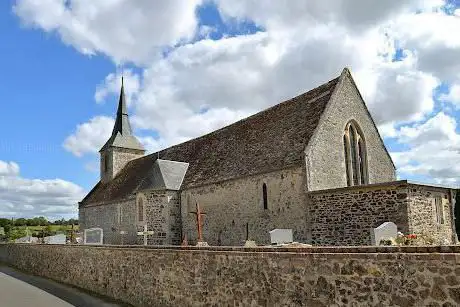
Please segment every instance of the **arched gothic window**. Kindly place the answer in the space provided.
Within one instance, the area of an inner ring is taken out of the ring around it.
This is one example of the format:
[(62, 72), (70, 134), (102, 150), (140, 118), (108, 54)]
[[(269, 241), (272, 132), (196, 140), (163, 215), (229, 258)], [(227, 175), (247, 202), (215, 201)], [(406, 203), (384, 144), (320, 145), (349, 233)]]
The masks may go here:
[(140, 223), (144, 222), (144, 214), (145, 210), (144, 205), (144, 198), (142, 195), (138, 197), (137, 201), (137, 205), (138, 221)]
[(362, 132), (358, 125), (353, 120), (346, 125), (343, 138), (344, 144), (344, 152), (347, 181), (347, 186), (367, 184), (368, 182), (367, 156), (365, 142)]

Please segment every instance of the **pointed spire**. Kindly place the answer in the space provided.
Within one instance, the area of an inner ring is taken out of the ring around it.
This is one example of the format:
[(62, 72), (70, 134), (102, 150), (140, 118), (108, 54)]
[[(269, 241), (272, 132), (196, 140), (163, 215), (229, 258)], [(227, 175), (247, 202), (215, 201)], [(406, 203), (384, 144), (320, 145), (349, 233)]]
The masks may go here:
[(116, 120), (113, 131), (112, 130), (112, 135), (116, 134), (118, 132), (122, 134), (124, 136), (132, 135), (132, 133), (128, 117), (128, 115), (126, 103), (126, 99), (124, 89), (124, 79), (122, 75), (122, 81), (120, 93), (117, 113)]
[(111, 146), (134, 149), (144, 150), (143, 146), (139, 142), (133, 135), (128, 116), (125, 93), (124, 90), (124, 79), (122, 75), (121, 87), (116, 118), (114, 126), (111, 137), (106, 143), (101, 150)]

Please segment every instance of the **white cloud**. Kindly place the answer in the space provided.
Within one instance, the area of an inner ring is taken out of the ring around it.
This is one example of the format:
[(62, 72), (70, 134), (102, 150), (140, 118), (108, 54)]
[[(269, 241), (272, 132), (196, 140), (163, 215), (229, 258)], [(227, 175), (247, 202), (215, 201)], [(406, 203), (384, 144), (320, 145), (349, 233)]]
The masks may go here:
[(75, 132), (66, 138), (63, 145), (66, 150), (71, 152), (75, 155), (79, 157), (86, 153), (97, 153), (110, 136), (114, 125), (114, 118), (103, 116), (96, 116), (88, 122), (78, 125)]
[(0, 159), (0, 176), (15, 176), (19, 174), (19, 167), (17, 163), (13, 162), (9, 162), (1, 161)]
[(417, 54), (419, 70), (430, 73), (446, 82), (452, 82), (460, 79), (460, 62), (458, 58), (460, 51), (460, 36), (452, 34), (460, 30), (460, 18), (457, 16), (450, 16), (441, 11), (434, 12), (426, 12), (419, 14), (406, 14), (395, 20), (392, 24), (389, 31), (393, 37), (399, 41), (401, 48), (411, 50)]
[(71, 182), (60, 179), (30, 179), (21, 177), (19, 171), (19, 166), (14, 162), (6, 162), (0, 160), (0, 170), (6, 165), (7, 172), (0, 171), (0, 213), (3, 216), (20, 217), (45, 216), (53, 219), (63, 217), (67, 218), (76, 216), (77, 208), (77, 202), (83, 198), (84, 194), (84, 190), (79, 186)]
[(138, 63), (144, 63), (157, 56), (158, 51), (164, 46), (174, 45), (184, 39), (189, 39), (193, 37), (196, 31), (197, 23), (195, 16), (195, 10), (202, 0), (171, 0), (167, 1), (155, 0), (139, 0), (135, 1), (125, 0), (101, 0), (97, 1), (89, 0), (17, 0), (13, 8), (24, 24), (40, 28), (47, 32), (57, 32), (65, 44), (71, 45), (85, 54), (103, 53), (112, 57), (116, 62), (131, 61)]
[(458, 84), (453, 84), (450, 88), (448, 94), (443, 94), (438, 98), (442, 101), (452, 103), (456, 108), (460, 108), (460, 83)]
[[(116, 61), (132, 61), (143, 67), (142, 78), (132, 73), (130, 100), (133, 126), (138, 129), (154, 130), (156, 138), (143, 136), (140, 141), (151, 151), (203, 134), (312, 88), (338, 75), (344, 66), (351, 67), (353, 75), (383, 135), (396, 139), (411, 149), (394, 154), (403, 171), (430, 175), (437, 180), (454, 181), (456, 176), (440, 176), (441, 162), (428, 156), (438, 154), (436, 148), (441, 149), (440, 157), (455, 159), (456, 126), (447, 110), (433, 118), (433, 110), (437, 110), (432, 92), (443, 82), (453, 84), (448, 94), (441, 96), (441, 100), (460, 106), (460, 65), (460, 36), (452, 35), (460, 26), (459, 16), (449, 16), (438, 8), (445, 3), (440, 0), (377, 1), (359, 0), (352, 1), (336, 0), (315, 1), (293, 0), (270, 1), (261, 6), (260, 2), (252, 0), (215, 0), (216, 5), (226, 20), (251, 20), (266, 31), (253, 34), (221, 39), (217, 41), (209, 40), (209, 34), (216, 29), (207, 26), (197, 29), (195, 10), (200, 0), (184, 2), (176, 0), (162, 3), (155, 1), (100, 1), (96, 4), (89, 0), (71, 0), (67, 6), (65, 0), (47, 0), (39, 4), (31, 0), (18, 0), (14, 11), (25, 22), (49, 32), (57, 31), (65, 43), (71, 44), (84, 53), (102, 52)], [(65, 141), (65, 148), (79, 156), (88, 153), (96, 153), (109, 136), (113, 123), (108, 117), (96, 117), (81, 125)], [(119, 91), (118, 74), (111, 74), (97, 88), (95, 98), (98, 102)], [(164, 58), (159, 52), (164, 45), (172, 48)], [(401, 49), (404, 57), (395, 62), (396, 49)], [(206, 39), (196, 42), (187, 39), (197, 35)], [(451, 168), (449, 174), (457, 169)]]
[(460, 136), (457, 132), (457, 123), (454, 118), (441, 112), (425, 122), (411, 126), (405, 126), (400, 128), (398, 132), (398, 141), (409, 146), (409, 150), (391, 153), (400, 173), (408, 175), (418, 175), (430, 177), (438, 183), (453, 185), (460, 185)]
[(395, 0), (379, 1), (357, 0), (350, 1), (342, 0), (307, 1), (301, 0), (289, 0), (271, 1), (266, 3), (261, 7), (260, 2), (255, 0), (217, 0), (220, 9), (223, 14), (234, 18), (254, 20), (258, 24), (262, 25), (269, 30), (287, 30), (293, 28), (303, 28), (305, 33), (305, 27), (313, 27), (318, 24), (328, 24), (336, 26), (344, 26), (353, 31), (361, 31), (373, 27), (377, 24), (383, 23), (404, 13), (415, 11), (416, 9), (425, 10), (430, 10), (443, 4), (443, 0), (415, 0), (401, 1)]
[(106, 76), (105, 80), (96, 87), (96, 91), (94, 96), (96, 103), (103, 103), (109, 95), (117, 95), (117, 98), (120, 93), (122, 75), (124, 82), (124, 90), (128, 105), (129, 106), (136, 97), (139, 91), (140, 87), (140, 80), (139, 75), (135, 74), (130, 70), (125, 70), (124, 72), (112, 73)]

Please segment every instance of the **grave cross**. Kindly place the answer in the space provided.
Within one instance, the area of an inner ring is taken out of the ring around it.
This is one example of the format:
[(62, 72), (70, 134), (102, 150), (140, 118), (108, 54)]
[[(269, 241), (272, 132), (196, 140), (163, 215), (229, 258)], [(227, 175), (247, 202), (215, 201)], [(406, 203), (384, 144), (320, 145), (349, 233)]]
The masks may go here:
[(148, 235), (152, 235), (155, 233), (152, 231), (148, 231), (147, 228), (147, 224), (145, 224), (144, 227), (143, 231), (139, 232), (137, 232), (137, 235), (143, 235), (144, 237), (144, 245), (147, 245), (147, 241)]
[(198, 236), (198, 242), (203, 242), (202, 237), (202, 215), (204, 215), (207, 213), (201, 212), (201, 209), (197, 201), (196, 203), (196, 212), (189, 212), (196, 215), (196, 220)]

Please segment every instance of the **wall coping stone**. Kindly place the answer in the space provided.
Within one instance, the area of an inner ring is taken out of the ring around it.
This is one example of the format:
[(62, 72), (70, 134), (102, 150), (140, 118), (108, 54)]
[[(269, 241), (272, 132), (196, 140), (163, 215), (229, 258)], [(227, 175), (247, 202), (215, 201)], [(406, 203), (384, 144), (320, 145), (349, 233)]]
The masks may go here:
[(131, 249), (151, 251), (170, 251), (193, 252), (217, 252), (264, 253), (270, 253), (307, 254), (336, 254), (340, 255), (353, 254), (460, 254), (460, 245), (432, 246), (352, 246), (330, 247), (276, 247), (250, 247), (250, 248), (234, 246), (209, 246), (205, 247), (187, 246), (153, 246), (131, 245), (64, 245), (22, 243), (0, 243), (0, 248), (3, 246), (13, 246), (17, 245), (24, 246), (30, 246), (48, 248), (54, 248), (58, 247), (63, 248), (94, 248), (119, 250), (124, 249)]
[(437, 185), (433, 185), (429, 184), (414, 182), (407, 180), (397, 180), (399, 181), (394, 181), (379, 183), (370, 184), (345, 187), (336, 188), (312, 191), (308, 191), (305, 193), (314, 195), (317, 194), (322, 194), (338, 192), (349, 191), (357, 191), (372, 190), (376, 190), (380, 188), (393, 188), (400, 187), (419, 186), (443, 190), (451, 190), (455, 188)]

